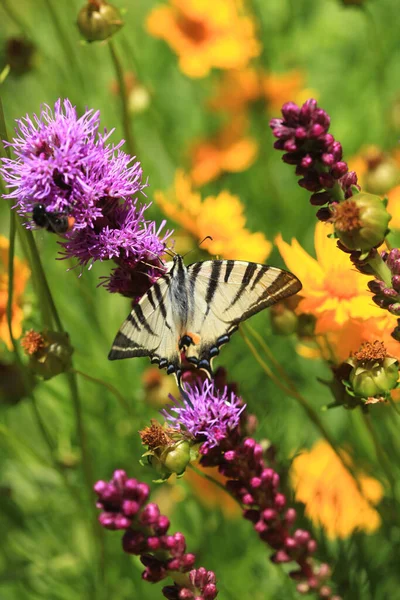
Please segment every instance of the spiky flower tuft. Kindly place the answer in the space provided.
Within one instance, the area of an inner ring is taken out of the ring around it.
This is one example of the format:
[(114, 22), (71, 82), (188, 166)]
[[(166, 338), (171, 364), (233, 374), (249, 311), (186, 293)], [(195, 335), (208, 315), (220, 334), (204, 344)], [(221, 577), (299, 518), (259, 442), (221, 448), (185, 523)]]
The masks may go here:
[(182, 403), (170, 396), (174, 404), (161, 412), (170, 426), (189, 432), (197, 442), (203, 442), (201, 449), (202, 454), (206, 454), (210, 449), (216, 447), (238, 427), (241, 414), (247, 406), (233, 392), (229, 393), (226, 386), (222, 392), (216, 390), (213, 381), (206, 380), (201, 384), (197, 384), (192, 387), (185, 388), (185, 398)]

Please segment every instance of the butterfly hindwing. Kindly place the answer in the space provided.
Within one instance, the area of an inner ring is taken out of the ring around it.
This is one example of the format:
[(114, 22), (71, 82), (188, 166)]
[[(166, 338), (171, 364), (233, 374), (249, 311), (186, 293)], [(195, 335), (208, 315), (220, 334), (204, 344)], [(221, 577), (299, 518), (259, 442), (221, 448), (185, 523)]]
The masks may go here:
[(300, 281), (292, 274), (280, 269), (260, 264), (234, 260), (216, 260), (191, 264), (188, 269), (190, 296), (192, 303), (188, 328), (194, 343), (186, 348), (186, 358), (199, 367), (211, 373), (211, 361), (219, 352), (219, 348), (229, 340), (231, 335), (237, 330), (239, 323), (276, 302), (299, 291), (301, 287)]
[(179, 357), (176, 334), (174, 326), (173, 311), (168, 291), (171, 277), (167, 274), (159, 278), (156, 282), (133, 308), (130, 314), (121, 327), (114, 341), (108, 357), (111, 360), (134, 357), (150, 356), (152, 362), (159, 364), (160, 368), (167, 368), (167, 372), (175, 372), (179, 370)]

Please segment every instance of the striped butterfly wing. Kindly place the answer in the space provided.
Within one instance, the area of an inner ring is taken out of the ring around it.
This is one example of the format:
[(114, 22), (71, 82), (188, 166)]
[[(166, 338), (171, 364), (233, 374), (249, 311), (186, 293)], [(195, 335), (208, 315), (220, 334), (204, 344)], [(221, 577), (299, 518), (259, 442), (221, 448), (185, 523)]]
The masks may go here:
[(170, 301), (168, 292), (170, 284), (170, 276), (167, 274), (159, 278), (156, 282), (133, 308), (130, 314), (121, 327), (114, 341), (108, 359), (113, 360), (134, 357), (150, 356), (152, 362), (159, 364), (160, 368), (166, 367), (169, 373), (178, 371), (180, 360), (177, 345), (176, 332), (173, 325), (173, 307)]
[(229, 341), (231, 335), (237, 330), (240, 323), (260, 311), (285, 298), (298, 292), (302, 286), (297, 277), (291, 273), (277, 268), (255, 263), (233, 260), (216, 260), (191, 264), (188, 268), (189, 284), (189, 292), (192, 303), (188, 328), (192, 334), (193, 343), (186, 348), (186, 358), (195, 365), (211, 374), (211, 361), (219, 352), (219, 348)]

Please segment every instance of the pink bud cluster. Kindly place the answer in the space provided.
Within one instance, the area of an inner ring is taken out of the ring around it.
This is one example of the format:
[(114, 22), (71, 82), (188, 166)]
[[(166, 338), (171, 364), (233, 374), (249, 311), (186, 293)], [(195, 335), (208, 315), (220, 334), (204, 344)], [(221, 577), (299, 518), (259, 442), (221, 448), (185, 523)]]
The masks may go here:
[(228, 440), (225, 440), (225, 449), (215, 448), (202, 457), (201, 462), (204, 466), (218, 466), (221, 474), (228, 478), (226, 485), (227, 489), (243, 506), (245, 518), (251, 521), (261, 540), (267, 543), (274, 551), (271, 560), (275, 563), (295, 562), (299, 566), (288, 574), (297, 582), (297, 590), (301, 593), (315, 592), (319, 598), (331, 600), (340, 600), (326, 583), (330, 573), (328, 565), (323, 564), (318, 567), (313, 563), (312, 556), (316, 550), (317, 544), (308, 531), (294, 528), (297, 512), (292, 508), (286, 508), (286, 497), (279, 489), (280, 478), (277, 472), (265, 464), (263, 447), (250, 437), (240, 441), (232, 435), (232, 449), (226, 449)]
[(214, 600), (218, 593), (215, 583), (215, 574), (203, 568), (193, 569), (196, 555), (186, 552), (186, 543), (184, 535), (178, 532), (172, 535), (167, 534), (170, 524), (169, 519), (160, 513), (156, 503), (147, 503), (150, 491), (149, 486), (127, 476), (124, 470), (116, 470), (110, 482), (99, 481), (93, 486), (98, 498), (96, 506), (103, 511), (99, 517), (100, 524), (105, 528), (114, 530), (121, 529), (125, 531), (122, 541), (124, 551), (128, 553), (138, 555), (145, 568), (142, 576), (144, 580), (155, 583), (180, 572), (179, 582), (163, 588), (163, 595), (167, 598), (181, 600)]
[[(353, 195), (352, 189), (357, 183), (357, 176), (355, 172), (349, 171), (347, 163), (342, 160), (342, 145), (328, 132), (330, 124), (330, 118), (328, 114), (317, 106), (317, 102), (313, 99), (309, 99), (300, 107), (292, 101), (282, 105), (282, 118), (271, 119), (270, 124), (273, 134), (278, 139), (274, 144), (275, 148), (285, 152), (282, 158), (284, 162), (296, 166), (296, 175), (300, 176), (299, 185), (312, 193), (310, 203), (316, 206), (322, 206), (338, 201), (336, 185), (340, 186), (342, 195), (347, 198)], [(319, 220), (326, 220), (332, 216), (328, 208), (324, 207), (317, 212)]]

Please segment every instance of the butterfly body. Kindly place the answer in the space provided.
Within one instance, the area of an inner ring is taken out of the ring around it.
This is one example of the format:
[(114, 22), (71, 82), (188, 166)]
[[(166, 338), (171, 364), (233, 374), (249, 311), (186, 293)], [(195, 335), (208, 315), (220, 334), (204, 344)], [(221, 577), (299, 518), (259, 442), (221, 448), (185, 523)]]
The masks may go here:
[(109, 357), (110, 360), (139, 356), (149, 356), (152, 362), (167, 370), (167, 374), (174, 373), (179, 381), (181, 374), (181, 353), (184, 352), (186, 360), (212, 375), (211, 361), (219, 352), (220, 347), (228, 341), (241, 322), (274, 303), (301, 290), (301, 282), (290, 273), (270, 266), (233, 260), (215, 260), (194, 263), (186, 267), (181, 256), (175, 255), (171, 269), (165, 275), (161, 276), (134, 307), (115, 338)]

